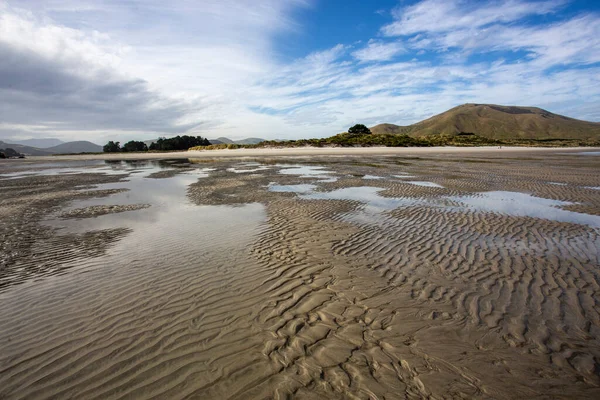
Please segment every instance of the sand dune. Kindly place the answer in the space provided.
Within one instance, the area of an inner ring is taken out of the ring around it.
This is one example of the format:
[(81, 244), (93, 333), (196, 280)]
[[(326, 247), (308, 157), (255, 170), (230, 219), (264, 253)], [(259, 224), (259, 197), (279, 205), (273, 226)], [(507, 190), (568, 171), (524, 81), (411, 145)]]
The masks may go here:
[[(533, 152), (491, 156), (439, 155), (297, 159), (269, 159), (171, 164), (161, 172), (149, 164), (94, 166), (85, 174), (0, 179), (1, 191), (13, 194), (2, 200), (4, 217), (18, 217), (22, 225), (1, 224), (2, 239), (20, 231), (20, 244), (7, 242), (12, 255), (3, 259), (0, 320), (5, 321), (0, 328), (0, 398), (240, 398), (566, 398), (598, 398), (600, 394), (600, 318), (598, 314), (600, 249), (600, 192), (591, 188), (600, 186), (600, 157)], [(110, 204), (150, 204), (147, 208), (83, 219), (61, 219), (65, 212)], [(103, 185), (73, 190), (74, 182)], [(123, 172), (127, 176), (99, 175), (107, 169)], [(436, 186), (417, 185), (410, 182), (433, 182)]]

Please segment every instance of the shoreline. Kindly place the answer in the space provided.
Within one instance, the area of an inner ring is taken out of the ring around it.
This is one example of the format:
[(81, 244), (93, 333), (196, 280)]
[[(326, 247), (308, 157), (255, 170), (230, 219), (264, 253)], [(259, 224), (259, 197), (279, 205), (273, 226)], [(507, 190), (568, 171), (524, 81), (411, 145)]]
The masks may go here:
[(600, 151), (600, 147), (505, 147), (499, 148), (495, 146), (467, 147), (449, 147), (321, 147), (277, 148), (243, 149), (204, 150), (151, 153), (118, 153), (61, 155), (53, 156), (29, 156), (23, 160), (35, 161), (66, 160), (116, 160), (139, 159), (168, 159), (225, 158), (230, 158), (282, 156), (340, 156), (391, 155), (434, 154), (482, 154), (515, 153), (534, 152), (538, 153), (565, 152), (569, 153), (582, 152), (595, 152)]

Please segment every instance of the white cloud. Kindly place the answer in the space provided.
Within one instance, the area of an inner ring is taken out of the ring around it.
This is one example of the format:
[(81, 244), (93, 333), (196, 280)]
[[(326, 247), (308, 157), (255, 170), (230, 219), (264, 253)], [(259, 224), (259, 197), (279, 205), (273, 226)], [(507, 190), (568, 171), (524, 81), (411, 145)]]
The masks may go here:
[(360, 61), (366, 62), (375, 61), (388, 61), (390, 60), (399, 54), (405, 52), (405, 50), (401, 43), (397, 42), (393, 42), (387, 43), (374, 40), (370, 40), (367, 46), (352, 53), (353, 56)]
[(518, 20), (527, 16), (548, 14), (555, 11), (566, 2), (560, 0), (542, 1), (530, 1), (508, 0), (486, 2), (480, 1), (450, 0), (426, 0), (407, 7), (399, 7), (392, 12), (396, 21), (383, 27), (382, 32), (389, 36), (396, 36), (411, 35), (421, 32), (447, 32), (459, 29), (469, 29), (478, 28), (495, 23), (506, 23)]
[[(31, 132), (40, 132), (40, 125), (48, 132), (71, 133), (72, 137), (109, 137), (126, 134), (135, 138), (187, 132), (205, 133), (247, 109), (240, 96), (250, 82), (260, 77), (276, 64), (272, 56), (272, 37), (275, 33), (299, 29), (288, 16), (291, 8), (310, 5), (303, 0), (249, 2), (242, 0), (208, 0), (200, 2), (123, 1), (23, 0), (12, 6), (5, 2), (0, 2), (0, 51), (4, 58), (0, 68), (0, 95), (2, 103), (0, 118), (11, 126), (32, 124)], [(2, 128), (0, 136), (11, 136), (24, 130)]]
[[(144, 139), (168, 134), (190, 133), (208, 136), (287, 138), (329, 136), (357, 122), (371, 124), (383, 122), (409, 124), (464, 102), (486, 102), (542, 106), (576, 117), (600, 120), (600, 69), (594, 64), (600, 61), (600, 21), (598, 15), (589, 13), (534, 26), (525, 22), (527, 16), (550, 13), (560, 9), (561, 2), (504, 1), (478, 2), (429, 0), (393, 11), (394, 22), (382, 28), (382, 33), (403, 38), (371, 38), (363, 48), (344, 43), (283, 63), (275, 50), (275, 42), (284, 32), (301, 38), (301, 27), (289, 17), (294, 9), (311, 5), (299, 0), (250, 2), (243, 0), (163, 1), (21, 0), (18, 8), (0, 5), (0, 52), (4, 58), (0, 66), (0, 136), (37, 136), (107, 140)], [(509, 51), (527, 54), (516, 60), (495, 55)], [(468, 60), (472, 54), (485, 55), (475, 64)]]

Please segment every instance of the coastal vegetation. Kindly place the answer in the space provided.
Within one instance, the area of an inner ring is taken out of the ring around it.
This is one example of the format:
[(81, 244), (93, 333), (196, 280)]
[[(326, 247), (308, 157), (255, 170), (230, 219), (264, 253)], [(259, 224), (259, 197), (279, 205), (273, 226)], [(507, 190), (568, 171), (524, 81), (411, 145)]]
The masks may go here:
[(200, 136), (191, 136), (185, 135), (181, 136), (177, 136), (172, 138), (166, 138), (162, 137), (148, 146), (145, 142), (132, 140), (120, 147), (120, 142), (109, 141), (106, 145), (103, 146), (103, 151), (107, 153), (124, 152), (135, 152), (158, 151), (172, 151), (185, 150), (195, 146), (209, 146), (210, 142), (207, 139)]
[(11, 158), (21, 158), (25, 157), (23, 155), (12, 148), (7, 148), (3, 149), (0, 149), (0, 159)]
[(390, 124), (380, 124), (370, 128), (363, 124), (357, 124), (351, 127), (345, 132), (326, 138), (320, 138), (289, 140), (267, 140), (256, 143), (238, 143), (215, 140), (214, 144), (199, 136), (177, 136), (173, 138), (160, 138), (148, 146), (143, 142), (130, 141), (121, 147), (118, 142), (109, 142), (103, 147), (106, 152), (197, 150), (212, 150), (245, 148), (328, 147), (363, 147), (374, 146), (397, 147), (462, 146), (520, 146), (543, 147), (600, 146), (600, 123), (583, 121), (559, 115), (534, 107), (503, 106), (490, 104), (464, 104), (407, 127)]
[(489, 139), (469, 132), (462, 132), (456, 135), (448, 135), (426, 136), (414, 138), (405, 134), (367, 134), (353, 135), (349, 133), (342, 133), (328, 138), (312, 139), (304, 139), (283, 141), (267, 140), (257, 144), (222, 144), (206, 146), (195, 146), (188, 150), (213, 150), (232, 149), (283, 148), (310, 147), (368, 147), (372, 146), (395, 147), (423, 147), (446, 146), (461, 146), (465, 147), (480, 146), (517, 146), (540, 147), (577, 147), (600, 146), (599, 140), (553, 139), (513, 139), (499, 140)]

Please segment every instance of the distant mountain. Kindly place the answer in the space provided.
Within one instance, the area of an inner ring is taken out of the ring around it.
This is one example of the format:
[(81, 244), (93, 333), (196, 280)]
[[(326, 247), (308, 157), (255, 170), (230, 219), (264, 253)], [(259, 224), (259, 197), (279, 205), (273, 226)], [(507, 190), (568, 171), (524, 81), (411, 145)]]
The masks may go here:
[(244, 139), (243, 139), (235, 141), (236, 144), (257, 144), (262, 142), (266, 140), (265, 139), (259, 138), (246, 138)]
[(103, 151), (103, 147), (88, 141), (72, 141), (55, 146), (45, 149), (48, 151), (59, 154), (78, 153), (84, 153), (101, 152)]
[(420, 122), (409, 126), (399, 126), (391, 124), (380, 124), (370, 129), (374, 133), (408, 134), (413, 137), (436, 135), (457, 135), (461, 133), (473, 133), (482, 137), (499, 140), (508, 139), (575, 139), (579, 140), (592, 139), (600, 139), (600, 123), (579, 120), (552, 113), (542, 109), (534, 107), (507, 106), (488, 104), (464, 104)]
[(36, 148), (44, 149), (55, 146), (65, 143), (65, 142), (59, 139), (53, 138), (42, 138), (38, 139), (14, 140), (10, 140), (11, 143), (19, 144)]
[(52, 147), (44, 149), (30, 146), (27, 146), (15, 143), (7, 143), (0, 140), (0, 149), (11, 148), (20, 153), (32, 156), (46, 156), (54, 154), (84, 153), (87, 152), (102, 152), (104, 148), (88, 141), (80, 141), (68, 142)]
[(216, 139), (207, 139), (209, 140), (211, 144), (256, 144), (265, 141), (265, 139), (259, 138), (247, 138), (239, 140), (234, 140), (224, 137), (220, 137)]
[(0, 149), (12, 148), (19, 153), (26, 155), (41, 156), (50, 155), (53, 153), (44, 149), (40, 149), (35, 147), (27, 146), (19, 144), (11, 143), (7, 143), (0, 140)]
[(231, 144), (235, 143), (234, 141), (228, 138), (224, 137), (220, 137), (216, 139), (208, 139), (211, 144)]
[[(219, 144), (256, 144), (266, 140), (265, 139), (257, 138), (249, 138), (238, 140), (233, 140), (226, 137), (220, 137), (216, 139), (208, 139), (210, 143), (214, 145)], [(148, 140), (144, 141), (148, 147), (152, 143), (157, 141), (157, 139)]]

